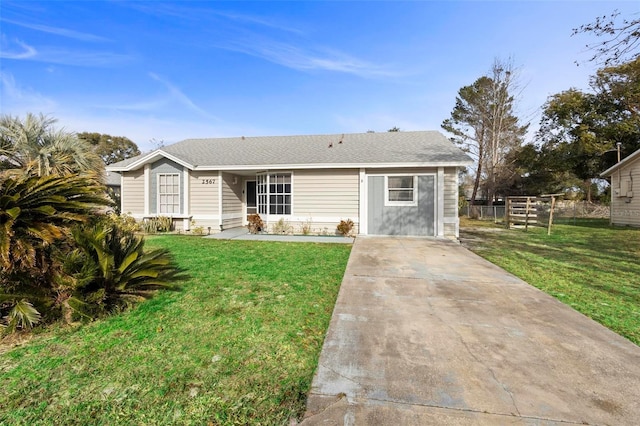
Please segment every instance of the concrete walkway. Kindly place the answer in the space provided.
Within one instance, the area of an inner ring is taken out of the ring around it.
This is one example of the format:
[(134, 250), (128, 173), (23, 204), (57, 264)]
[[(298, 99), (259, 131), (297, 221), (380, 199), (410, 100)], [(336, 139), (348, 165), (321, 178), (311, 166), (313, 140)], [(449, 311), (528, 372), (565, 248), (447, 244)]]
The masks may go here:
[(309, 396), (306, 415), (301, 425), (513, 425), (589, 424), (610, 425), (640, 425), (640, 348), (623, 338), (453, 242), (432, 239), (359, 237), (354, 244)]
[(268, 241), (291, 242), (331, 243), (338, 244), (353, 244), (354, 238), (349, 237), (335, 236), (303, 235), (285, 235), (263, 234), (250, 234), (247, 228), (243, 227), (239, 227), (235, 228), (227, 229), (221, 232), (204, 237), (207, 238), (229, 240)]

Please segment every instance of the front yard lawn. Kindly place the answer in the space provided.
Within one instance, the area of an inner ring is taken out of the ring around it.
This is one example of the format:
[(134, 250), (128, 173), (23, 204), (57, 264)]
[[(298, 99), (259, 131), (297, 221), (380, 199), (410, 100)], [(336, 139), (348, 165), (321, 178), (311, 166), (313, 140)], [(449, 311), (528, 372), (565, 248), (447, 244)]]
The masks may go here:
[(573, 224), (559, 224), (553, 226), (552, 236), (548, 236), (545, 227), (530, 227), (527, 233), (522, 229), (507, 230), (490, 222), (467, 220), (461, 221), (461, 239), (464, 245), (483, 257), (604, 325), (619, 334), (640, 345), (640, 229), (611, 227), (606, 220), (582, 219)]
[(174, 254), (178, 263), (190, 276), (178, 292), (162, 292), (130, 311), (76, 329), (64, 328), (36, 336), (28, 343), (0, 354), (2, 389), (0, 395), (0, 424), (100, 425), (131, 424), (157, 425), (174, 424), (204, 425), (233, 424), (287, 424), (290, 418), (302, 418), (306, 398), (350, 251), (350, 245), (228, 241), (178, 236), (155, 236), (147, 239), (147, 247), (166, 247)]

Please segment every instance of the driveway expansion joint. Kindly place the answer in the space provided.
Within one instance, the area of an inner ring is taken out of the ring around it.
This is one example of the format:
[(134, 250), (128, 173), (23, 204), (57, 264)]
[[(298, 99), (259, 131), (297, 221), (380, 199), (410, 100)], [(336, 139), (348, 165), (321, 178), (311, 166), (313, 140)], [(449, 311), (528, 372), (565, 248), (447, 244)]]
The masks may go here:
[[(319, 367), (320, 366), (324, 368), (328, 371), (332, 373), (353, 383), (362, 388), (364, 388), (364, 386), (360, 383), (351, 378), (340, 373), (334, 369), (322, 363), (319, 363)], [(315, 394), (322, 395), (324, 394), (316, 393)]]
[(520, 414), (495, 412), (484, 410), (446, 406), (434, 404), (422, 403), (412, 403), (392, 399), (374, 398), (358, 396), (350, 396), (344, 393), (334, 394), (329, 394), (314, 392), (310, 392), (310, 395), (325, 397), (332, 397), (337, 399), (323, 409), (313, 414), (311, 417), (325, 411), (338, 402), (343, 398), (346, 398), (348, 404), (352, 406), (360, 403), (364, 405), (368, 402), (379, 403), (388, 403), (401, 406), (412, 407), (433, 408), (438, 409), (477, 414), (482, 414), (514, 418), (518, 418), (537, 421), (550, 422), (573, 425), (589, 425), (583, 421), (575, 421), (525, 415)]

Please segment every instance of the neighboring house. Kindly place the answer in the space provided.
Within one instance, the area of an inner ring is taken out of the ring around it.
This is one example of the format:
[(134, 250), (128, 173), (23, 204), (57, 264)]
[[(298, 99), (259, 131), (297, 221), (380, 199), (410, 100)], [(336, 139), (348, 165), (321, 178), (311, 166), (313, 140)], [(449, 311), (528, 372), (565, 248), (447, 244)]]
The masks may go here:
[(120, 195), (121, 183), (121, 175), (118, 173), (111, 171), (107, 171), (106, 174), (106, 186), (112, 190), (116, 195)]
[[(610, 223), (617, 225), (623, 225), (640, 226), (640, 151), (639, 149), (601, 174), (601, 177), (611, 177), (611, 212)], [(634, 192), (634, 181), (636, 184), (636, 189)]]
[(355, 223), (355, 232), (372, 235), (408, 235), (450, 237), (458, 237), (458, 170), (472, 163), (471, 159), (437, 131), (399, 132), (269, 137), (243, 137), (212, 139), (190, 139), (108, 166), (106, 170), (122, 173), (121, 211), (140, 219), (158, 216), (172, 216), (176, 229), (188, 230), (194, 224), (212, 232), (245, 225), (249, 214), (258, 213), (270, 231), (279, 220), (284, 220), (298, 234), (304, 225), (310, 226), (313, 233), (335, 234), (338, 223), (349, 218)]

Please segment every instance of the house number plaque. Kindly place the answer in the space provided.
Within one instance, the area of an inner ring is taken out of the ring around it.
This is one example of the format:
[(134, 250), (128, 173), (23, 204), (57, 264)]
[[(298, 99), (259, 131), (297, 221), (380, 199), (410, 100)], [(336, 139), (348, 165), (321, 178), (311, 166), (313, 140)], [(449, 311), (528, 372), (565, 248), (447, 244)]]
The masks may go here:
[(215, 183), (215, 179), (201, 179), (201, 183), (204, 185), (216, 184)]

